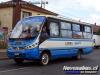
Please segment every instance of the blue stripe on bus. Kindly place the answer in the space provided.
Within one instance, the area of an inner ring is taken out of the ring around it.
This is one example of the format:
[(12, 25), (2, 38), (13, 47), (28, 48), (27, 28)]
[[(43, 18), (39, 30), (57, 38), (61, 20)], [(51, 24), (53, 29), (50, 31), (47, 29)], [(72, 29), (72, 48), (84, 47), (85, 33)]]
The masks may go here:
[[(57, 50), (59, 49), (50, 49), (52, 57), (52, 59), (55, 59), (61, 57), (69, 57), (76, 56), (78, 51), (78, 49), (76, 48), (69, 48), (71, 49), (62, 50), (64, 49)], [(83, 52), (82, 54), (85, 55), (83, 54), (88, 54), (92, 52), (93, 51), (93, 47), (85, 47), (87, 48), (82, 48)]]
[(94, 41), (91, 39), (75, 39), (63, 38), (50, 38), (46, 40), (51, 41)]

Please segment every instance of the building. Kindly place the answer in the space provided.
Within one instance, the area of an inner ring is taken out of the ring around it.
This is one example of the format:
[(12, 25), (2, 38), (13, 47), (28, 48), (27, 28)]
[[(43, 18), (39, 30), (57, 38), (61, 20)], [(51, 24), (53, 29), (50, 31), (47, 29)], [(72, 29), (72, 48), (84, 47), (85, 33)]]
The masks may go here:
[(98, 25), (93, 25), (93, 33), (95, 34), (100, 31), (100, 26)]
[(1, 27), (8, 27), (9, 32), (11, 29), (12, 31), (12, 29), (19, 20), (23, 18), (28, 16), (39, 15), (51, 15), (55, 16), (59, 15), (55, 13), (42, 8), (32, 4), (33, 3), (25, 2), (27, 1), (17, 0), (11, 0), (13, 1), (3, 2), (5, 3), (0, 3), (0, 23)]

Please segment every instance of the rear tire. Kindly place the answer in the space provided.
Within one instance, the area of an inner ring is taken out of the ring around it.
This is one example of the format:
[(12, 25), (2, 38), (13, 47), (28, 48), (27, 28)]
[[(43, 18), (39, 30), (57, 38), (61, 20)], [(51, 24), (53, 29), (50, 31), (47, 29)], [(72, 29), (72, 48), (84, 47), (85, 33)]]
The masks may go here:
[(45, 52), (41, 54), (40, 61), (40, 65), (46, 66), (46, 64), (47, 66), (50, 60), (50, 54), (46, 52)]
[(17, 63), (15, 64), (22, 64), (24, 60), (22, 59), (17, 58), (13, 60)]
[(76, 59), (79, 60), (82, 58), (82, 54), (81, 56), (82, 52), (79, 50), (77, 53)]

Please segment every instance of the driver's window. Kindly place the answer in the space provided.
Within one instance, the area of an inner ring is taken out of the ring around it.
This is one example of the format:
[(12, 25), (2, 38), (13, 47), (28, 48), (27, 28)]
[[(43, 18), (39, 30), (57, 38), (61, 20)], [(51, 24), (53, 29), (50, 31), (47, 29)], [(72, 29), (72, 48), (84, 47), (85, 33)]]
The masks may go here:
[(28, 38), (32, 37), (31, 32), (31, 27), (27, 26), (26, 25), (23, 29), (21, 36), (21, 38)]
[(59, 35), (59, 28), (58, 23), (54, 22), (51, 22), (50, 25), (49, 30), (50, 28), (50, 36), (53, 37), (58, 37)]
[(42, 31), (42, 35), (44, 38), (48, 38), (49, 36), (49, 32), (48, 34), (47, 28), (48, 27), (44, 26)]
[(31, 27), (31, 32), (32, 36), (37, 36), (40, 30), (40, 26), (38, 25), (34, 26)]

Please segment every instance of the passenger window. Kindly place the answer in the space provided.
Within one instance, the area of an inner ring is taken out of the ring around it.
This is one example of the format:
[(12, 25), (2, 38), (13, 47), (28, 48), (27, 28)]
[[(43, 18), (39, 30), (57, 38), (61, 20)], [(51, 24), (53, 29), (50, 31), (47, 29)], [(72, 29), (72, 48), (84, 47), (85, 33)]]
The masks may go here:
[(91, 27), (89, 26), (84, 26), (84, 30), (83, 34), (84, 38), (88, 39), (92, 38)]
[(61, 36), (62, 37), (72, 38), (72, 34), (71, 27), (71, 23), (63, 22), (61, 22), (61, 26), (60, 30)]
[(62, 22), (61, 23), (61, 29), (67, 29), (71, 30), (71, 24), (70, 23)]
[(91, 27), (87, 26), (85, 26), (85, 32), (91, 32)]
[(58, 37), (59, 35), (59, 28), (58, 23), (52, 22), (50, 24), (50, 29), (49, 27), (50, 31), (50, 36), (53, 37)]
[(92, 38), (92, 34), (90, 33), (88, 33), (84, 32), (83, 34), (84, 38), (88, 39)]
[(82, 32), (73, 31), (73, 38), (83, 38), (82, 33)]
[(80, 25), (76, 24), (72, 24), (73, 28), (72, 27), (73, 31), (73, 38), (77, 38), (78, 39), (83, 38), (82, 33), (80, 27)]
[(61, 30), (61, 36), (63, 37), (72, 38), (72, 31), (66, 30)]
[(75, 31), (80, 31), (80, 25), (76, 24), (72, 24), (74, 32)]

